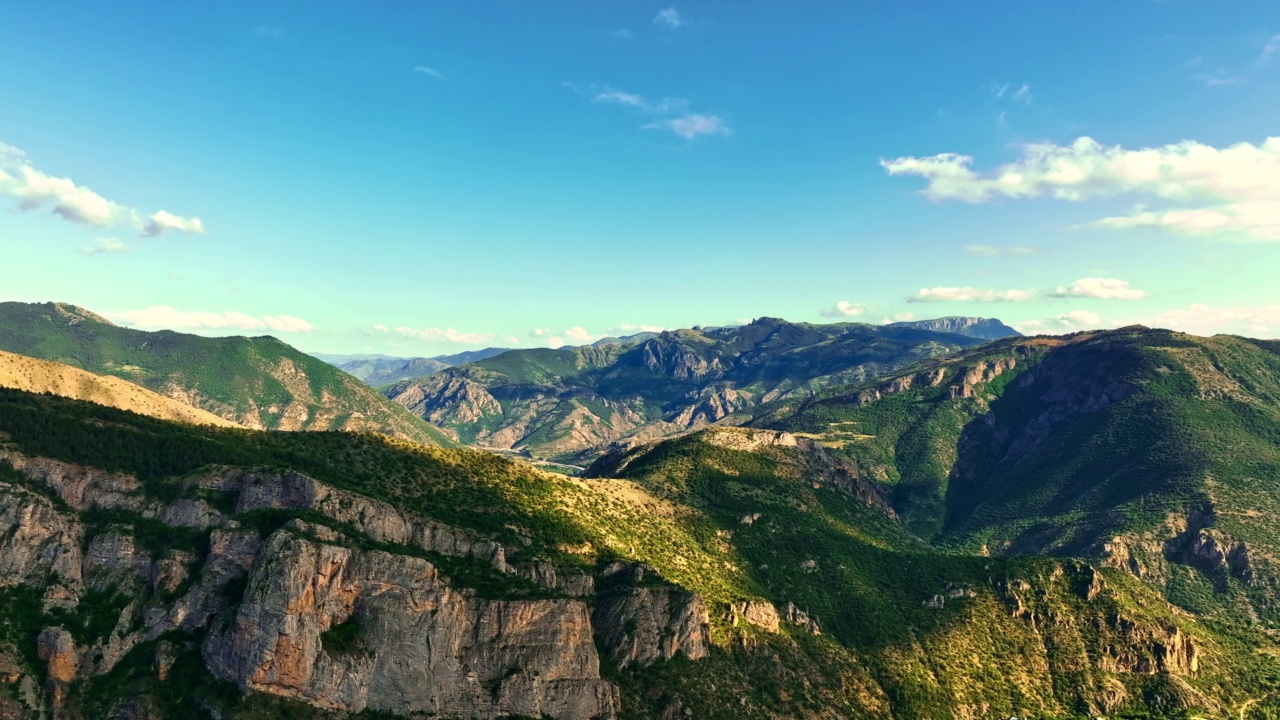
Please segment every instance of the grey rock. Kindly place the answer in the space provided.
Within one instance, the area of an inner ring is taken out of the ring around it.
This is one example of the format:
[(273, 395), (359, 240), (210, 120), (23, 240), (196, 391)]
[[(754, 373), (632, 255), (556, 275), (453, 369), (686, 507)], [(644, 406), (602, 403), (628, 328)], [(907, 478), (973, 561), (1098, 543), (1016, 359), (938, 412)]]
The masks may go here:
[[(600, 678), (588, 607), (580, 600), (484, 600), (450, 587), (427, 560), (378, 552), (362, 552), (310, 539), (284, 529), (270, 536), (251, 573), (247, 592), (233, 620), (209, 634), (201, 650), (207, 666), (215, 676), (248, 689), (294, 698), (321, 707), (354, 712), (370, 709), (403, 714), (421, 713), (455, 717), (493, 716), (514, 711), (574, 720), (616, 714), (620, 703), (618, 689)], [(322, 635), (327, 630), (344, 622), (358, 622), (362, 646), (353, 652), (325, 648)]]

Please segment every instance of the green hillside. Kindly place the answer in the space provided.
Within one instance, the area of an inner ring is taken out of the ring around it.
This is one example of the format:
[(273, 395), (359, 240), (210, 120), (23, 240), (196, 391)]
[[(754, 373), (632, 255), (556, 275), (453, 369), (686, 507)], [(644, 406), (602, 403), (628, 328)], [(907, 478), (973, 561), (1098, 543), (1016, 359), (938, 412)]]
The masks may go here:
[(29, 304), (0, 302), (0, 350), (61, 363), (95, 373), (115, 376), (248, 427), (281, 430), (311, 430), (340, 429), (380, 432), (430, 444), (451, 444), (447, 434), (416, 418), (351, 376), (272, 337), (236, 337), (210, 338), (168, 331), (148, 332), (116, 326), (88, 311), (61, 303)]
[(1275, 523), (1280, 477), (1280, 359), (1274, 344), (1227, 336), (1205, 338), (1137, 327), (1051, 339), (1006, 340), (921, 367), (897, 378), (838, 391), (792, 406), (778, 405), (754, 422), (811, 438), (853, 462), (864, 476), (880, 480), (910, 529), (939, 545), (980, 553), (1086, 556), (1125, 569), (1156, 585), (1187, 610), (1207, 614), (1253, 612), (1272, 626), (1280, 620), (1273, 558), (1280, 557), (1280, 536)]

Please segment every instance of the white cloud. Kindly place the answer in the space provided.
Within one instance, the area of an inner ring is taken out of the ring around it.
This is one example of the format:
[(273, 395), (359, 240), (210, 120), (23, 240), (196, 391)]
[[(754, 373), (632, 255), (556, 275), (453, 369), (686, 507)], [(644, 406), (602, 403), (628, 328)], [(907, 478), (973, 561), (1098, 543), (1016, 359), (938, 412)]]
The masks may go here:
[(444, 75), (435, 69), (425, 66), (416, 66), (412, 68), (413, 72), (425, 75), (436, 79), (445, 80)]
[(820, 314), (825, 317), (855, 317), (863, 314), (866, 309), (865, 305), (851, 303), (843, 300), (836, 303), (834, 307), (823, 310)]
[(81, 247), (79, 252), (86, 255), (123, 253), (132, 250), (130, 246), (116, 238), (98, 238), (94, 242)]
[(1061, 298), (1070, 297), (1105, 299), (1136, 300), (1150, 297), (1148, 292), (1132, 288), (1129, 282), (1111, 278), (1082, 278), (1065, 287), (1059, 286), (1052, 296)]
[(634, 36), (633, 32), (629, 29), (625, 28), (621, 28), (613, 32), (612, 35), (617, 38), (625, 40), (631, 40)]
[(1153, 327), (1163, 327), (1194, 334), (1205, 335), (1228, 333), (1250, 336), (1275, 338), (1280, 335), (1280, 305), (1245, 307), (1215, 307), (1204, 304), (1193, 304), (1186, 308), (1164, 311), (1141, 323)]
[(1101, 316), (1097, 313), (1085, 310), (1074, 310), (1069, 312), (1060, 314), (1056, 316), (1056, 321), (1062, 326), (1068, 328), (1085, 328), (1096, 327), (1102, 324)]
[(646, 113), (655, 114), (667, 114), (681, 112), (688, 107), (688, 100), (681, 98), (663, 98), (657, 101), (651, 101), (641, 95), (608, 89), (598, 93), (592, 98), (593, 102), (605, 104), (614, 104), (636, 109)]
[(162, 210), (150, 216), (141, 228), (141, 235), (149, 237), (156, 236), (168, 230), (193, 234), (205, 234), (203, 223), (200, 218), (185, 218)]
[(566, 337), (570, 340), (583, 343), (592, 341), (596, 337), (590, 333), (585, 329), (581, 327), (575, 326), (565, 331)]
[(1031, 255), (1040, 251), (1036, 248), (1021, 246), (1017, 246), (1009, 247), (977, 244), (963, 246), (962, 251), (966, 254), (984, 256), (1017, 255)]
[(1265, 43), (1258, 60), (1258, 64), (1266, 64), (1278, 52), (1280, 52), (1280, 34), (1275, 34)]
[(149, 216), (109, 200), (88, 188), (78, 185), (70, 179), (51, 176), (35, 168), (22, 151), (0, 142), (0, 192), (17, 198), (19, 209), (27, 212), (49, 206), (51, 213), (75, 223), (96, 227), (104, 227), (121, 224), (131, 224), (144, 236), (155, 235), (169, 229), (196, 234), (204, 233), (203, 222), (198, 218), (184, 218), (162, 210)]
[(479, 344), (491, 341), (495, 337), (493, 334), (460, 332), (452, 328), (443, 329), (437, 328), (431, 328), (417, 329), (403, 326), (395, 328), (395, 332), (405, 337), (432, 342), (441, 342), (461, 344)]
[(917, 294), (908, 298), (907, 302), (913, 303), (936, 302), (1022, 302), (1032, 300), (1036, 295), (1035, 290), (1010, 290), (1000, 291), (967, 287), (935, 287), (920, 289)]
[(385, 333), (390, 331), (385, 325), (379, 324), (374, 324), (372, 329)]
[(1193, 141), (1139, 150), (1104, 145), (1084, 136), (1067, 146), (1039, 142), (1022, 147), (1022, 157), (985, 175), (972, 170), (973, 157), (952, 153), (880, 161), (890, 175), (917, 175), (929, 181), (923, 193), (931, 199), (984, 203), (1003, 198), (1021, 199), (1045, 197), (1074, 202), (1131, 195), (1156, 198), (1175, 206), (1153, 211), (1140, 206), (1128, 215), (1102, 218), (1088, 226), (1118, 228), (1163, 228), (1191, 235), (1229, 233), (1259, 240), (1280, 241), (1280, 137), (1267, 138), (1260, 146), (1245, 142), (1219, 149)]
[(669, 7), (659, 12), (653, 20), (653, 24), (664, 26), (673, 30), (680, 28), (687, 22), (678, 10), (673, 7)]
[(643, 129), (659, 129), (668, 130), (688, 140), (692, 140), (701, 135), (728, 135), (731, 131), (723, 119), (713, 115), (689, 114), (681, 117), (662, 120), (645, 125)]
[(618, 329), (626, 332), (635, 333), (659, 333), (663, 332), (667, 329), (662, 326), (639, 324), (621, 324)]
[(262, 330), (269, 329), (276, 332), (311, 332), (316, 328), (304, 320), (289, 315), (265, 316), (253, 316), (235, 311), (223, 312), (188, 312), (165, 306), (157, 306), (144, 309), (107, 314), (109, 318), (139, 329), (176, 329)]

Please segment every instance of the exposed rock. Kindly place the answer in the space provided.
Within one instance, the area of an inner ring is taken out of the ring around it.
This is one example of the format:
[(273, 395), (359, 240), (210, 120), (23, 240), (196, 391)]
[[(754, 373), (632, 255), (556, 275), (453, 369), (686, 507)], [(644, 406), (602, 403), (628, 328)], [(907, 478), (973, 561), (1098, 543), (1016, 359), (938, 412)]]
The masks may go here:
[[(619, 692), (612, 684), (600, 679), (588, 608), (578, 600), (484, 601), (449, 587), (426, 560), (377, 552), (361, 552), (300, 537), (287, 529), (272, 534), (251, 574), (248, 590), (232, 622), (210, 634), (202, 647), (206, 664), (215, 676), (258, 691), (299, 699), (321, 707), (357, 712), (367, 709), (398, 713), (426, 713), (454, 716), (518, 714), (573, 719), (612, 715), (619, 710)], [(358, 622), (361, 650), (325, 649), (322, 634), (329, 629), (346, 622)], [(294, 520), (295, 532), (315, 529)]]
[(793, 602), (788, 602), (784, 608), (782, 615), (783, 619), (798, 626), (814, 635), (821, 635), (821, 630), (819, 623), (806, 612), (799, 609)]
[(765, 447), (798, 447), (797, 437), (785, 432), (740, 428), (717, 428), (703, 433), (700, 437), (706, 443), (733, 450), (748, 452), (753, 452)]
[(0, 482), (0, 587), (26, 583), (41, 585), (55, 577), (61, 582), (78, 588), (82, 578), (80, 542), (82, 531), (79, 526), (59, 513), (48, 499), (13, 485)]
[(780, 621), (779, 613), (772, 603), (760, 600), (734, 602), (730, 604), (730, 622), (736, 626), (743, 622), (774, 633), (778, 632)]
[(45, 628), (37, 638), (37, 649), (39, 659), (46, 664), (46, 690), (55, 719), (61, 717), (69, 687), (76, 678), (79, 667), (79, 661), (75, 642), (70, 633), (62, 628)]
[(48, 486), (68, 505), (77, 511), (110, 509), (140, 511), (144, 502), (138, 492), (142, 485), (134, 478), (124, 474), (109, 472), (95, 468), (85, 467), (48, 458), (30, 457), (10, 450), (0, 449), (0, 459), (7, 462), (20, 472)]
[(702, 659), (709, 654), (709, 617), (703, 600), (697, 595), (677, 587), (663, 586), (641, 587), (621, 586), (598, 597), (593, 615), (596, 631), (608, 652), (610, 660), (619, 667), (647, 666), (660, 659), (670, 659), (679, 653), (692, 660)]
[(405, 513), (386, 503), (353, 493), (336, 489), (296, 472), (272, 473), (232, 470), (202, 478), (201, 483), (205, 488), (237, 493), (236, 514), (266, 509), (312, 510), (339, 522), (348, 524), (377, 541), (410, 545), (446, 555), (483, 558), (502, 571), (508, 571), (505, 549), (496, 542), (476, 539), (453, 527), (436, 522), (424, 520)]

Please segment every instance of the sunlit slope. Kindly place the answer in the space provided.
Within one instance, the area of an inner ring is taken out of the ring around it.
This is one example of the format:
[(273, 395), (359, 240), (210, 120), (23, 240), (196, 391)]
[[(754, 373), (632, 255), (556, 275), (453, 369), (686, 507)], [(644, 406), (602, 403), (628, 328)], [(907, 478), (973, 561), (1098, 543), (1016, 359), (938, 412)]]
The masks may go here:
[(0, 302), (0, 350), (62, 363), (97, 374), (112, 375), (247, 427), (278, 430), (346, 430), (379, 432), (429, 444), (452, 444), (447, 434), (405, 411), (355, 378), (272, 337), (206, 337), (169, 331), (149, 332), (120, 327), (85, 309), (60, 303), (33, 304)]

